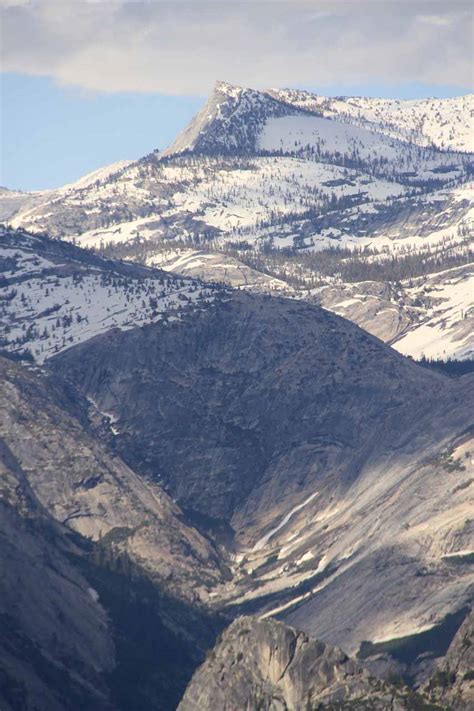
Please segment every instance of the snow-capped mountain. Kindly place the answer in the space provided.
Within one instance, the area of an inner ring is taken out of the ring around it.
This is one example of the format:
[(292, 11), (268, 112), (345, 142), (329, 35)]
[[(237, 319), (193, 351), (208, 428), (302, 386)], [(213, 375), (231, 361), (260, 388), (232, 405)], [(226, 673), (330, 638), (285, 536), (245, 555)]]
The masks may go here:
[[(313, 117), (334, 119), (332, 135), (329, 140), (328, 151), (331, 152), (331, 139), (336, 141), (337, 127), (340, 121), (380, 134), (416, 145), (449, 151), (474, 152), (473, 123), (474, 100), (472, 95), (448, 99), (402, 100), (355, 97), (326, 97), (303, 91), (285, 90), (257, 91), (231, 85), (225, 82), (217, 82), (213, 93), (205, 105), (191, 123), (163, 154), (168, 155), (188, 151), (199, 153), (219, 152), (232, 153), (236, 151), (254, 153), (257, 148), (275, 150), (275, 145), (262, 143), (262, 125), (267, 133), (276, 133), (278, 140), (281, 128), (299, 130), (305, 138), (309, 132), (323, 141), (331, 130), (325, 121), (314, 121)], [(359, 139), (362, 149), (367, 139), (367, 132), (347, 129), (347, 139), (355, 141)], [(290, 135), (281, 147), (283, 151), (293, 149)], [(386, 149), (397, 144), (383, 141)], [(285, 122), (279, 123), (276, 118), (287, 118)]]
[[(473, 303), (467, 271), (454, 296), (453, 285), (433, 303), (410, 285), (412, 278), (429, 279), (426, 264), (433, 264), (432, 274), (470, 263), (474, 225), (472, 177), (473, 155), (471, 147), (473, 96), (439, 100), (403, 101), (344, 97), (330, 98), (293, 90), (256, 91), (218, 82), (206, 105), (168, 149), (133, 162), (117, 163), (59, 190), (27, 196), (5, 195), (4, 206), (17, 212), (9, 217), (13, 226), (67, 239), (111, 256), (158, 265), (166, 252), (210, 251), (198, 269), (180, 262), (175, 265), (208, 279), (278, 290), (315, 299), (314, 287), (328, 287), (322, 293), (326, 307), (342, 314), (413, 355), (468, 357), (473, 348), (467, 330)], [(374, 263), (387, 266), (395, 259), (401, 265), (396, 276), (372, 276)], [(360, 267), (358, 276), (346, 279), (348, 251)], [(375, 293), (388, 290), (399, 297), (374, 301)], [(317, 265), (336, 260), (330, 274)], [(350, 292), (358, 302), (345, 303)], [(211, 254), (228, 253), (224, 260)], [(306, 257), (316, 255), (308, 267)]]
[[(206, 103), (189, 125), (163, 153), (163, 157), (186, 152), (208, 154), (212, 153), (229, 154), (255, 153), (263, 123), (270, 117), (281, 117), (288, 113), (287, 108), (279, 101), (261, 92), (231, 85), (225, 82), (218, 81), (213, 92)], [(304, 114), (297, 107), (295, 114)]]
[[(138, 235), (154, 240), (189, 238), (205, 244), (210, 239), (257, 241), (275, 240), (275, 246), (292, 246), (296, 237), (302, 236), (297, 245), (309, 247), (328, 231), (350, 218), (342, 234), (357, 238), (374, 230), (373, 224), (383, 222), (392, 214), (392, 200), (398, 205), (429, 190), (457, 185), (469, 175), (472, 158), (468, 153), (441, 150), (388, 134), (375, 124), (363, 126), (324, 116), (319, 108), (304, 107), (262, 92), (236, 87), (220, 82), (204, 108), (169, 148), (161, 153), (154, 153), (115, 172), (79, 183), (65, 194), (57, 193), (47, 195), (43, 205), (20, 209), (12, 219), (14, 225), (59, 236), (69, 236), (90, 243), (95, 233), (95, 243), (132, 239)], [(362, 225), (358, 224), (354, 211), (362, 213)]]

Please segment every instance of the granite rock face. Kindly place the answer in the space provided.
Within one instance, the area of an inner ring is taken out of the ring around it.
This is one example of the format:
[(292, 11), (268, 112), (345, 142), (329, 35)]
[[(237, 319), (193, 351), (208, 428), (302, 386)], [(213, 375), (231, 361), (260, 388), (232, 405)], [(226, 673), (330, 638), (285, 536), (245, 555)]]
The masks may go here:
[[(103, 259), (46, 239), (8, 233), (4, 311), (15, 320), (45, 319), (54, 324), (57, 314), (44, 308), (63, 278), (70, 279), (63, 305), (70, 316), (53, 331), (82, 328), (83, 319), (96, 317), (94, 296), (107, 312), (113, 298), (141, 308), (142, 276), (185, 298), (183, 308), (173, 309), (165, 293), (162, 318), (115, 323), (82, 333), (81, 341), (60, 339), (60, 352), (52, 359), (44, 349), (48, 335), (34, 337), (44, 367), (15, 363), (17, 337), (5, 328), (13, 354), (0, 361), (2, 496), (1, 524), (5, 533), (2, 630), (6, 631), (0, 649), (7, 675), (2, 686), (7, 708), (22, 698), (28, 708), (37, 688), (52, 686), (45, 703), (63, 708), (68, 676), (54, 676), (66, 663), (79, 680), (73, 684), (75, 705), (131, 711), (174, 709), (192, 673), (225, 621), (244, 613), (275, 616), (352, 655), (396, 664), (418, 680), (428, 678), (436, 659), (445, 655), (472, 595), (474, 444), (474, 378), (452, 378), (420, 367), (359, 328), (313, 304), (201, 285), (189, 280)], [(470, 670), (455, 673), (442, 666), (430, 689), (434, 703), (440, 694), (465, 694)], [(82, 272), (97, 276), (85, 300), (68, 298), (83, 293)], [(273, 693), (293, 704), (307, 682), (298, 690)]]
[(283, 614), (288, 622), (355, 655), (362, 643), (408, 637), (440, 624), (446, 615), (458, 612), (471, 598), (472, 574), (468, 558), (455, 554), (472, 549), (472, 446), (473, 377), (454, 379), (418, 366), (352, 324), (316, 306), (301, 302), (235, 292), (175, 322), (102, 335), (49, 360), (50, 370), (66, 378), (114, 421), (109, 444), (145, 480), (160, 483), (198, 526), (216, 541), (224, 541), (223, 557), (229, 562), (231, 576), (210, 591), (210, 602), (235, 614), (246, 612)]
[(364, 464), (385, 452), (410, 446), (409, 439), (415, 439), (417, 424), (435, 406), (453, 396), (451, 381), (413, 365), (355, 326), (315, 306), (283, 299), (236, 293), (224, 300), (169, 326), (110, 332), (50, 359), (51, 369), (65, 376), (114, 418), (116, 451), (132, 466), (151, 479), (158, 479), (180, 504), (199, 513), (257, 527), (262, 518), (261, 508), (289, 496), (288, 488), (296, 498), (310, 485), (333, 488), (336, 482), (342, 488), (356, 478)]
[(461, 711), (468, 711), (474, 707), (474, 614), (471, 609), (460, 627), (451, 644), (446, 655), (431, 679), (428, 688), (429, 696), (439, 703), (453, 709)]
[(30, 371), (8, 359), (0, 358), (0, 394), (2, 405), (2, 419), (0, 425), (0, 440), (19, 464), (34, 495), (47, 512), (57, 521), (90, 540), (111, 545), (148, 570), (150, 574), (185, 594), (198, 595), (199, 585), (213, 584), (221, 578), (215, 550), (195, 529), (183, 524), (181, 511), (156, 484), (144, 482), (115, 455), (94, 438), (75, 415), (80, 413), (73, 395), (52, 379)]
[(32, 710), (53, 711), (82, 706), (98, 711), (113, 710), (104, 677), (114, 666), (115, 648), (106, 613), (87, 579), (70, 559), (81, 552), (65, 528), (50, 517), (35, 496), (29, 483), (27, 474), (4, 440), (0, 439), (0, 540), (0, 705), (3, 711)]
[(201, 591), (221, 578), (221, 573), (213, 546), (195, 530), (183, 523), (181, 511), (158, 486), (144, 483), (88, 431), (72, 393), (59, 382), (5, 358), (0, 358), (0, 539), (0, 706), (3, 711), (75, 711), (86, 708), (95, 711), (134, 711), (155, 705), (167, 711), (174, 710), (191, 674), (222, 625), (214, 614), (205, 611), (199, 600)]
[[(342, 709), (391, 711), (414, 708), (430, 708), (408, 691), (398, 690), (377, 680), (340, 650), (309, 638), (305, 634), (274, 620), (261, 620), (242, 616), (232, 623), (204, 663), (196, 672), (178, 708), (179, 711), (201, 711), (205, 709), (218, 709), (222, 711), (254, 711), (258, 709), (269, 711), (313, 711), (327, 709)], [(416, 700), (419, 706), (411, 705)]]

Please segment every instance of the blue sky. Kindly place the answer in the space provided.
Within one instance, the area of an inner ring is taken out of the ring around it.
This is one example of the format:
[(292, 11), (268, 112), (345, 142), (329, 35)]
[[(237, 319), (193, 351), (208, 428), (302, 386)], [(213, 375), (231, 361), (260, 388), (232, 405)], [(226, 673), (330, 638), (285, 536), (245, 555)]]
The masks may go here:
[(470, 0), (260, 0), (249, 2), (225, 0), (0, 0), (0, 64), (1, 68), (0, 185), (25, 190), (57, 187), (108, 163), (127, 158), (136, 158), (168, 144), (193, 116), (218, 79), (253, 88), (270, 87), (304, 88), (328, 95), (362, 95), (404, 98), (459, 96), (472, 90), (472, 41), (473, 7)]
[(75, 88), (64, 88), (57, 86), (53, 79), (8, 73), (0, 76), (2, 108), (0, 185), (14, 189), (33, 190), (58, 187), (74, 180), (95, 169), (122, 159), (138, 158), (157, 148), (166, 146), (185, 125), (203, 102), (203, 98), (165, 96), (158, 94), (115, 93), (111, 94), (89, 92)]

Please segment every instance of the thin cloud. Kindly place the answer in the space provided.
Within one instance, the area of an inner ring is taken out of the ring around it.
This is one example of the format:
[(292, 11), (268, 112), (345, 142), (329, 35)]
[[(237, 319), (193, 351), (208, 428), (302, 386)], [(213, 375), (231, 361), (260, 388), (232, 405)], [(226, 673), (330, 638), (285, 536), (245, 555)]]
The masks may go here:
[(218, 1), (210, 2), (181, 2), (102, 0), (0, 0), (2, 40), (1, 70), (53, 77), (59, 84), (102, 92), (156, 92), (179, 95), (202, 95), (209, 91), (217, 76), (234, 83), (252, 86), (344, 84), (379, 81), (393, 83), (414, 82), (470, 87), (472, 83), (472, 11), (470, 3), (425, 1), (399, 2), (378, 0), (311, 2), (292, 0), (249, 2)]

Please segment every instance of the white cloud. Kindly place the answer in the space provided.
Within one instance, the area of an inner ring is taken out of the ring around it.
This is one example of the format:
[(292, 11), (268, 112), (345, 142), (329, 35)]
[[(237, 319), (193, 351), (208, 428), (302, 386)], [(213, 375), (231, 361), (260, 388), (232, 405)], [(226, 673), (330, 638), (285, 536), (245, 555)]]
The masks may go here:
[(3, 70), (53, 76), (60, 84), (107, 92), (130, 91), (201, 95), (207, 92), (217, 78), (249, 86), (349, 84), (363, 82), (418, 82), (468, 87), (472, 81), (472, 9), (468, 2), (428, 0), (352, 0), (325, 2), (292, 0), (249, 2), (191, 0), (170, 2), (127, 0), (0, 0), (2, 37), (1, 66)]

